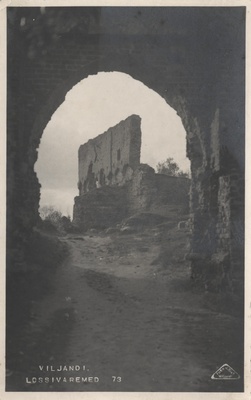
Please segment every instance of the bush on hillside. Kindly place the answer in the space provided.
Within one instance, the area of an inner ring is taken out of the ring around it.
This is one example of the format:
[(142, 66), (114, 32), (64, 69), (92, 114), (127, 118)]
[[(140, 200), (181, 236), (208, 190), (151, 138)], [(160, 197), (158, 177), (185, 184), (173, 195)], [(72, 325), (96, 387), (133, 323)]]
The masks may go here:
[(64, 216), (61, 212), (57, 210), (52, 206), (43, 206), (40, 210), (41, 223), (40, 226), (43, 230), (53, 233), (62, 233), (60, 234), (66, 233), (71, 231), (72, 227), (72, 223), (70, 217), (71, 216)]
[(165, 160), (166, 161), (160, 162), (158, 163), (156, 167), (157, 173), (164, 174), (170, 176), (181, 177), (185, 178), (189, 178), (189, 172), (185, 172), (181, 170), (177, 163), (176, 163), (172, 157), (170, 157)]

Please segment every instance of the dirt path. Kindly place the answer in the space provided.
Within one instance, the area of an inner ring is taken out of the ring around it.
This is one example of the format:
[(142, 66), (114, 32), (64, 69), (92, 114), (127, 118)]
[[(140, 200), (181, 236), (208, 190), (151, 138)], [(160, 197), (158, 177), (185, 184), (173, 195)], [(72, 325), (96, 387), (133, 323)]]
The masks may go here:
[[(34, 318), (29, 327), (29, 349), (31, 360), (27, 371), (19, 377), (25, 382), (23, 390), (30, 391), (206, 391), (235, 391), (242, 390), (240, 380), (230, 381), (216, 381), (211, 379), (211, 375), (226, 362), (241, 374), (241, 346), (238, 342), (240, 321), (233, 316), (210, 311), (203, 306), (203, 295), (191, 292), (189, 281), (189, 271), (183, 259), (185, 239), (184, 233), (177, 232), (180, 252), (176, 250), (176, 256), (170, 253), (170, 262), (166, 262), (165, 268), (158, 263), (160, 240), (157, 232), (147, 232), (139, 234), (85, 235), (69, 235), (60, 239), (67, 242), (70, 248), (70, 256), (58, 270), (55, 278), (54, 291), (39, 303), (34, 303), (33, 312)], [(73, 367), (77, 370), (79, 365), (82, 371), (53, 371), (61, 366)], [(76, 377), (89, 377), (89, 382), (76, 382)], [(52, 377), (61, 377), (59, 381), (51, 383)], [(62, 381), (62, 377), (66, 377), (67, 383)], [(49, 377), (49, 382), (45, 382), (45, 377)], [(71, 376), (75, 381), (68, 382)], [(41, 384), (36, 380), (41, 377)]]

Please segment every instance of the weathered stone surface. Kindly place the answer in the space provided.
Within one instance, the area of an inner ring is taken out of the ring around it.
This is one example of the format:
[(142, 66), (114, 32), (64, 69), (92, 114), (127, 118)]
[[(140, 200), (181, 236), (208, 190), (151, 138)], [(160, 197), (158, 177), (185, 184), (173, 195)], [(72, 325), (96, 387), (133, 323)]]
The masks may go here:
[(180, 230), (188, 228), (187, 227), (187, 221), (180, 221), (178, 224), (178, 229)]
[(79, 182), (78, 184), (80, 196), (85, 193), (97, 187), (101, 187), (106, 185), (123, 184), (130, 178), (133, 171), (139, 165), (140, 161), (141, 136), (140, 123), (140, 116), (132, 115), (107, 131), (93, 139), (89, 140), (86, 144), (81, 145), (79, 149)]
[(182, 204), (188, 213), (189, 211), (189, 201), (190, 179), (169, 176), (162, 174), (156, 174), (152, 168), (146, 164), (141, 164), (133, 173), (132, 178), (128, 183), (127, 195), (128, 197), (128, 208), (131, 213), (150, 209), (151, 207), (168, 204)]
[(117, 185), (109, 183), (100, 188), (92, 189), (75, 198), (73, 217), (73, 224), (80, 229), (88, 229), (98, 227), (104, 229), (122, 221), (126, 217), (139, 212), (147, 211), (157, 206), (163, 205), (178, 204), (183, 206), (183, 209), (188, 211), (188, 195), (190, 184), (190, 180), (185, 178), (172, 177), (155, 174), (154, 169), (145, 164), (141, 164), (132, 174), (131, 179), (123, 184)]
[(149, 210), (154, 201), (157, 197), (157, 189), (155, 186), (155, 174), (154, 169), (146, 164), (141, 164), (134, 172), (131, 180), (128, 184), (127, 194), (128, 198), (128, 206), (131, 212), (132, 213), (137, 212), (143, 210)]
[[(190, 179), (169, 176), (155, 173), (154, 169), (146, 164), (140, 164), (141, 138), (140, 119), (137, 115), (132, 115), (104, 133), (80, 146), (78, 154), (79, 168), (79, 197), (75, 198), (73, 217), (73, 224), (81, 229), (87, 229), (95, 227), (105, 228), (114, 224), (123, 220), (125, 216), (148, 210), (154, 206), (169, 204), (182, 204), (188, 210), (188, 196), (190, 185)], [(113, 198), (112, 200), (108, 190), (100, 190), (98, 189), (112, 187)], [(121, 196), (120, 186), (124, 188), (123, 192), (124, 196)], [(121, 209), (121, 215), (118, 214)]]
[[(13, 263), (15, 249), (19, 248), (20, 257), (38, 217), (39, 193), (40, 187), (34, 170), (40, 139), (47, 124), (55, 111), (63, 102), (68, 91), (81, 80), (101, 71), (118, 71), (128, 74), (157, 92), (173, 107), (181, 118), (187, 134), (187, 154), (191, 162), (192, 179), (190, 208), (192, 229), (191, 252), (206, 254), (209, 261), (213, 254), (228, 251), (234, 279), (243, 274), (244, 178), (245, 146), (245, 7), (127, 7), (110, 9), (108, 20), (104, 19), (102, 8), (78, 8), (70, 11), (74, 19), (74, 24), (61, 27), (55, 36), (46, 23), (46, 14), (41, 16), (40, 8), (33, 8), (32, 16), (29, 7), (8, 7), (8, 14), (8, 172), (8, 210), (7, 214), (8, 236), (8, 266)], [(192, 271), (204, 280), (204, 264), (191, 262)], [(222, 276), (221, 268), (210, 261), (208, 270), (217, 276)], [(45, 32), (46, 40), (42, 43), (36, 39), (39, 31)], [(19, 24), (22, 18), (26, 19), (26, 29)], [(220, 209), (223, 198), (227, 199), (226, 207)], [(68, 10), (58, 9), (62, 13), (68, 14)], [(36, 17), (36, 25), (31, 21)], [(93, 11), (98, 18), (93, 18)], [(56, 32), (58, 28), (54, 20)]]
[(127, 205), (124, 187), (115, 187), (105, 186), (102, 188), (94, 189), (83, 195), (75, 197), (74, 211), (73, 216), (73, 224), (83, 231), (94, 228), (95, 229), (105, 229), (114, 226), (124, 218), (127, 216)]

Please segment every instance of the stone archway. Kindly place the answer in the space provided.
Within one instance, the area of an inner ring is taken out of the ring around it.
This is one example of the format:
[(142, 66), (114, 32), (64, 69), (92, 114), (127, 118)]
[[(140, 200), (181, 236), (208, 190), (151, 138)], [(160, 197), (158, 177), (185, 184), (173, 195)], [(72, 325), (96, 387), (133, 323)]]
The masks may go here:
[[(130, 75), (158, 93), (175, 109), (181, 118), (187, 134), (187, 154), (191, 162), (192, 179), (191, 200), (191, 220), (193, 232), (191, 243), (192, 276), (201, 280), (207, 288), (219, 289), (225, 286), (232, 286), (232, 272), (240, 273), (243, 266), (243, 179), (244, 157), (244, 66), (243, 62), (244, 38), (243, 10), (239, 8), (204, 9), (199, 7), (195, 9), (160, 7), (151, 9), (134, 7), (78, 9), (72, 10), (73, 29), (60, 25), (60, 34), (56, 41), (39, 9), (31, 10), (38, 25), (47, 30), (51, 38), (48, 45), (38, 49), (21, 28), (21, 34), (16, 26), (21, 26), (20, 18), (30, 19), (30, 10), (9, 10), (16, 22), (15, 28), (11, 28), (8, 57), (10, 66), (8, 121), (8, 223), (10, 247), (27, 236), (38, 218), (39, 184), (34, 170), (40, 138), (46, 125), (57, 108), (64, 100), (67, 92), (79, 81), (100, 71), (119, 71)], [(52, 17), (56, 18), (58, 11), (51, 8)], [(227, 207), (221, 208), (222, 202), (227, 203)], [(32, 33), (32, 25), (28, 30)]]

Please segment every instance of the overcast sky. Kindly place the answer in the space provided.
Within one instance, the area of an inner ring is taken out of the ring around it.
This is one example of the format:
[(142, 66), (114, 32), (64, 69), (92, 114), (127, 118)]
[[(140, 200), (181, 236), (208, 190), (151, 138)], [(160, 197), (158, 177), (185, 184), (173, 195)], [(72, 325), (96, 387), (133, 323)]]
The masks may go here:
[(40, 205), (52, 205), (65, 214), (72, 215), (74, 197), (78, 195), (77, 185), (78, 179), (78, 148), (82, 144), (102, 133), (122, 120), (133, 114), (138, 114), (141, 118), (142, 143), (141, 152), (141, 162), (146, 163), (155, 168), (159, 161), (163, 161), (168, 157), (173, 157), (183, 171), (187, 171), (190, 167), (190, 163), (186, 156), (185, 131), (180, 119), (172, 108), (167, 104), (163, 98), (140, 82), (123, 73), (111, 72), (90, 76), (79, 83), (68, 93), (64, 102), (55, 112), (43, 133), (38, 153), (38, 160), (34, 168), (42, 185)]

